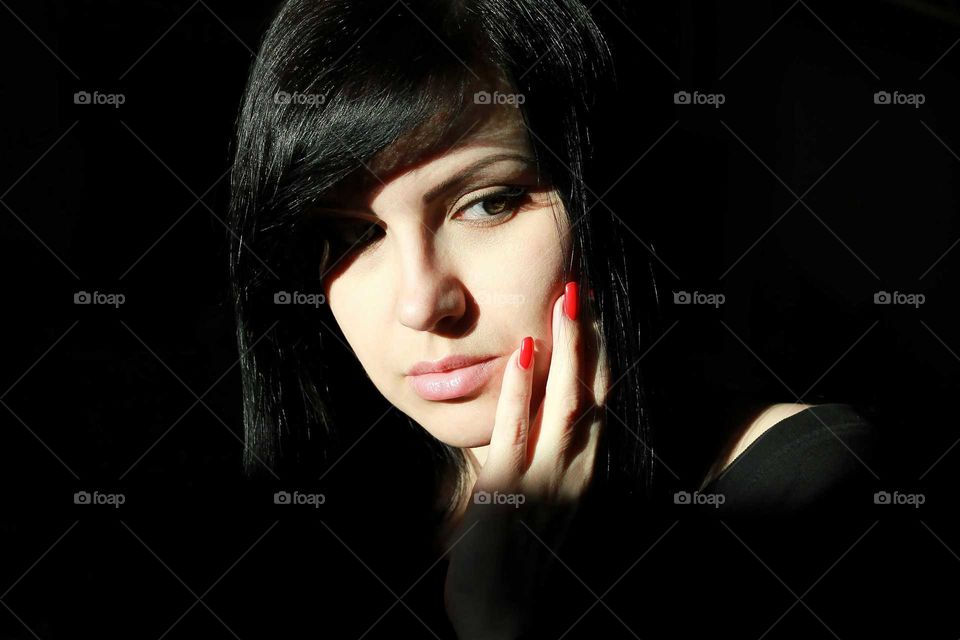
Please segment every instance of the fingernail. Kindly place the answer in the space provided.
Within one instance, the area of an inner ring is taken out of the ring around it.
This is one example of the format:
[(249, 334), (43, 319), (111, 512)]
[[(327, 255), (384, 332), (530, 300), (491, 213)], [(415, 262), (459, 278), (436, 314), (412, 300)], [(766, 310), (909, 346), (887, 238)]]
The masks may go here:
[(578, 286), (576, 282), (573, 281), (566, 284), (564, 300), (564, 311), (568, 318), (572, 320), (576, 320), (578, 311)]
[(534, 347), (534, 342), (532, 337), (525, 337), (522, 341), (518, 363), (521, 369), (529, 369), (533, 357)]

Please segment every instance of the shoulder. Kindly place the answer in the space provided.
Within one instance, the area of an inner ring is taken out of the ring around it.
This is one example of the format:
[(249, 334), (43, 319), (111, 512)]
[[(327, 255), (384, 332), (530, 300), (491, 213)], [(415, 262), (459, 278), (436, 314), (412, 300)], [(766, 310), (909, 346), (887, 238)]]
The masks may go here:
[(816, 405), (796, 403), (779, 403), (769, 405), (758, 414), (754, 415), (734, 432), (732, 438), (723, 449), (708, 472), (703, 484), (705, 485), (727, 470), (734, 461), (741, 457), (748, 448), (762, 435), (771, 428), (797, 413)]
[(838, 501), (854, 501), (853, 506), (867, 499), (869, 485), (878, 477), (874, 469), (879, 448), (877, 432), (873, 425), (851, 405), (838, 403), (817, 405), (786, 403), (770, 406), (747, 425), (735, 439), (734, 446), (717, 461), (722, 467), (707, 480), (706, 490), (724, 494), (731, 507), (751, 510), (788, 512)]
[(722, 468), (726, 468), (733, 461), (766, 431), (797, 413), (816, 405), (795, 403), (778, 403), (770, 406), (743, 428), (739, 435), (735, 439), (734, 444), (730, 451), (721, 457)]

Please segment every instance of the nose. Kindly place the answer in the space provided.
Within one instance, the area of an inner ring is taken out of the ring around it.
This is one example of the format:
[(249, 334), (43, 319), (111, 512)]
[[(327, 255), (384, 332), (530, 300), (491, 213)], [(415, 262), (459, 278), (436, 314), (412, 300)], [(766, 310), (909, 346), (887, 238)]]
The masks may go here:
[(466, 299), (461, 282), (452, 268), (452, 256), (438, 252), (433, 232), (421, 224), (419, 229), (397, 243), (397, 256), (400, 266), (397, 272), (400, 281), (397, 302), (397, 314), (400, 322), (405, 326), (418, 331), (435, 331), (444, 323), (455, 323), (466, 311)]

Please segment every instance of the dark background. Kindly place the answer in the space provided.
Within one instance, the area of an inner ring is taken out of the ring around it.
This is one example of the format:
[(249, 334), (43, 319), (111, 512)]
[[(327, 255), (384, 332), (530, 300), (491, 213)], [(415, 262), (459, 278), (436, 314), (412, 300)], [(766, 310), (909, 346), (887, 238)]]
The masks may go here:
[[(879, 480), (891, 490), (923, 493), (928, 502), (915, 512), (892, 508), (880, 518), (791, 529), (791, 535), (705, 520), (598, 521), (626, 553), (612, 562), (571, 566), (569, 595), (580, 604), (557, 612), (573, 621), (651, 546), (655, 549), (613, 591), (582, 620), (570, 636), (609, 624), (608, 637), (674, 637), (701, 625), (747, 637), (858, 637), (886, 629), (923, 637), (960, 635), (960, 623), (944, 609), (958, 598), (960, 530), (952, 518), (960, 433), (953, 408), (960, 365), (956, 296), (960, 258), (957, 206), (960, 6), (951, 2), (596, 3), (592, 12), (612, 42), (620, 80), (619, 99), (605, 105), (597, 148), (614, 171), (590, 184), (615, 212), (637, 230), (636, 252), (654, 245), (667, 332), (650, 358), (677, 400), (674, 427), (662, 433), (659, 455), (680, 485), (695, 486), (722, 422), (745, 401), (851, 402), (870, 415), (887, 437), (891, 454)], [(382, 480), (404, 465), (392, 436), (372, 430), (317, 484), (338, 500), (318, 513), (273, 507), (270, 486), (250, 485), (241, 478), (242, 431), (237, 357), (226, 293), (226, 213), (230, 136), (249, 64), (274, 2), (5, 2), (0, 9), (0, 216), (7, 324), (0, 413), (3, 495), (0, 637), (267, 637), (305, 631), (355, 639), (407, 632), (420, 638), (447, 633), (437, 604), (438, 567), (405, 529), (403, 476)], [(122, 492), (128, 500), (120, 509), (72, 504), (77, 491)], [(673, 291), (723, 292), (722, 308), (672, 305)], [(78, 290), (124, 293), (121, 309), (72, 304)], [(927, 301), (919, 308), (873, 304), (875, 291), (923, 293)], [(872, 96), (878, 91), (924, 94), (923, 106), (875, 105)], [(674, 105), (674, 91), (724, 94), (723, 106)], [(75, 92), (122, 93), (121, 107), (74, 104)], [(374, 622), (413, 583), (403, 601)]]

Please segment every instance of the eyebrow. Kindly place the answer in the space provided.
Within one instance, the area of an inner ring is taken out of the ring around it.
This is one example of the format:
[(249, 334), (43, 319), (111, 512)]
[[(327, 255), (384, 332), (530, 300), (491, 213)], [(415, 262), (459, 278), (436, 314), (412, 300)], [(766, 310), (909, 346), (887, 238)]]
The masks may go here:
[(425, 193), (422, 199), (424, 204), (428, 204), (447, 193), (462, 185), (472, 177), (486, 167), (492, 164), (506, 160), (514, 160), (519, 161), (530, 167), (536, 164), (534, 159), (529, 155), (514, 153), (503, 153), (501, 154), (494, 154), (478, 160), (463, 169), (454, 175), (444, 180)]
[[(536, 160), (529, 155), (520, 153), (500, 153), (484, 157), (474, 162), (432, 188), (423, 195), (422, 202), (426, 205), (449, 192), (461, 186), (489, 165), (508, 160), (518, 161), (524, 164), (527, 168), (536, 167)], [(332, 202), (328, 205), (318, 208), (337, 217), (356, 217), (358, 213), (365, 217), (377, 218), (379, 217), (368, 208), (359, 209), (336, 202)]]

